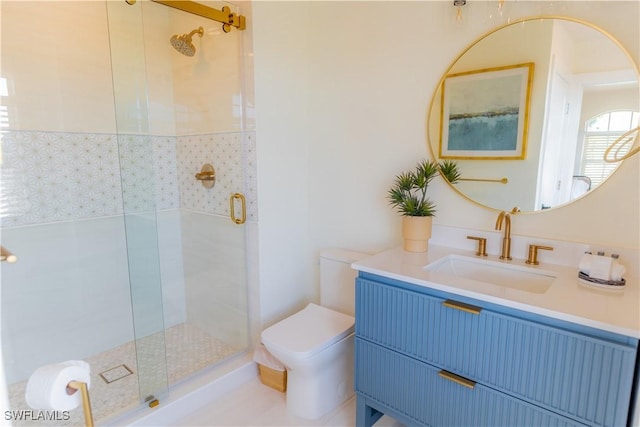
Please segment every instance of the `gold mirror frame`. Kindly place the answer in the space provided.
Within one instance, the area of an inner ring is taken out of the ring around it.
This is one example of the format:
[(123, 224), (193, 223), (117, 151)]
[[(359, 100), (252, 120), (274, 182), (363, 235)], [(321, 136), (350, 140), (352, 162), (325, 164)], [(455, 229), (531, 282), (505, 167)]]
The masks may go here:
[[(499, 26), (487, 32), (473, 41), (459, 54), (454, 58), (440, 79), (433, 92), (426, 119), (426, 126), (427, 142), (429, 150), (433, 158), (437, 161), (441, 160), (436, 150), (434, 150), (434, 141), (432, 141), (432, 131), (431, 127), (434, 110), (434, 105), (440, 105), (436, 102), (442, 94), (442, 90), (445, 80), (450, 74), (453, 69), (463, 56), (477, 45), (488, 37), (508, 27), (510, 27), (530, 21), (551, 20), (561, 20), (583, 25), (596, 31), (606, 37), (625, 55), (635, 72), (638, 83), (640, 86), (640, 69), (626, 48), (614, 37), (610, 33), (599, 27), (591, 23), (575, 18), (565, 16), (553, 15), (541, 15), (536, 16), (521, 18)], [(448, 181), (444, 179), (453, 190), (465, 199), (478, 206), (494, 210), (503, 210), (512, 208), (489, 206), (470, 197)], [(591, 194), (601, 186), (599, 186), (582, 195), (570, 200), (547, 209), (523, 211), (520, 213), (537, 213), (561, 208)], [(497, 177), (499, 179), (467, 179), (470, 181), (482, 181), (506, 184), (509, 179)], [(435, 121), (438, 123), (438, 129), (434, 134), (439, 140), (441, 131), (439, 121)], [(617, 167), (605, 180), (609, 179), (618, 169)], [(624, 157), (625, 159), (634, 153), (630, 153)]]

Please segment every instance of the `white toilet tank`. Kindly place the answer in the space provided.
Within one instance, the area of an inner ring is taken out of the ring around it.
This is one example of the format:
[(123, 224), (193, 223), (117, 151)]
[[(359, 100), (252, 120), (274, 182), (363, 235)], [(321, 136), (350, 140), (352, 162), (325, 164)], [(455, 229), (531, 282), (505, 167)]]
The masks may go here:
[(327, 249), (320, 252), (320, 304), (325, 307), (333, 309), (342, 313), (354, 316), (355, 310), (355, 279), (357, 275), (357, 271), (351, 268), (351, 264), (369, 255), (368, 254), (342, 249)]

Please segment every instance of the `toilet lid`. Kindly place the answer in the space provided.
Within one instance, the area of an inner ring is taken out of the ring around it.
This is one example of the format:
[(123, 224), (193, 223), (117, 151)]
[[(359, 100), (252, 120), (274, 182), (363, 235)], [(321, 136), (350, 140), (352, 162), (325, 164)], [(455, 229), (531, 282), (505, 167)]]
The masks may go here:
[(345, 337), (354, 331), (354, 317), (311, 303), (306, 308), (270, 327), (264, 330), (261, 335), (263, 343), (267, 346), (291, 353), (297, 353), (297, 357), (303, 358), (311, 356)]

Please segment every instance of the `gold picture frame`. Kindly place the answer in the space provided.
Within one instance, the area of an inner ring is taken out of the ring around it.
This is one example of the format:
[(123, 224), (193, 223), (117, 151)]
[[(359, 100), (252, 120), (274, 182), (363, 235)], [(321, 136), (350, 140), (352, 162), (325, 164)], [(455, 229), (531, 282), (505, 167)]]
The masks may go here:
[(443, 80), (441, 95), (441, 113), (439, 155), (441, 159), (508, 160), (521, 160), (526, 158), (526, 151), (534, 62), (469, 71), (449, 75)]

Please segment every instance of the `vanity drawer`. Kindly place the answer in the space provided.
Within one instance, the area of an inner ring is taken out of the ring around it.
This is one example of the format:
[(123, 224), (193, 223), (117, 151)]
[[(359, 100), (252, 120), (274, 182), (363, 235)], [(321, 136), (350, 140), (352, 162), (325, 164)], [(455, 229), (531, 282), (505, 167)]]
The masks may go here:
[(370, 401), (375, 402), (411, 420), (410, 425), (455, 426), (495, 426), (499, 425), (520, 426), (534, 425), (541, 426), (573, 426), (584, 425), (575, 421), (479, 384), (468, 383), (464, 386), (442, 376), (440, 369), (363, 340), (356, 338), (356, 358), (355, 371), (356, 392)]
[(503, 392), (590, 425), (626, 425), (636, 354), (636, 348), (483, 309), (477, 314), (445, 306), (443, 299), (366, 279), (358, 278), (356, 290), (356, 335), (360, 337)]

